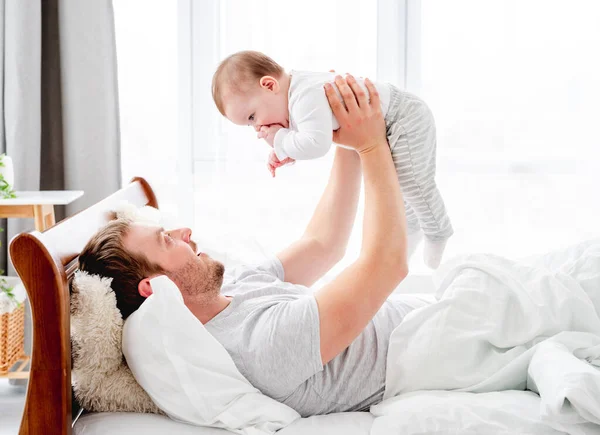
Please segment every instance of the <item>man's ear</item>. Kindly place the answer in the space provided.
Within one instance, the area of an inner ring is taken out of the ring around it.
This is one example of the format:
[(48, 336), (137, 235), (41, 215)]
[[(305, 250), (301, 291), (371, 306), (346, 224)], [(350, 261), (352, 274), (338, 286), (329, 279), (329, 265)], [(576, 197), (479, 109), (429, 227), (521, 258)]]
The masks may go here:
[(150, 280), (155, 277), (151, 277), (149, 278), (145, 278), (139, 282), (138, 287), (138, 291), (141, 296), (145, 298), (146, 298), (153, 294), (152, 288), (150, 282)]
[(271, 76), (263, 76), (260, 80), (260, 86), (266, 90), (276, 93), (278, 93), (280, 89), (280, 86), (278, 80)]

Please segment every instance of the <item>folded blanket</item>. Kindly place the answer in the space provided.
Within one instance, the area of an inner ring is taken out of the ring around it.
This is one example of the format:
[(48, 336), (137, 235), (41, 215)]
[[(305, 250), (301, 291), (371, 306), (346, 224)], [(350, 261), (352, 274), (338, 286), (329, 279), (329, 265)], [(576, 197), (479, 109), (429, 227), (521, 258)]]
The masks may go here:
[(525, 262), (516, 262), (490, 255), (474, 255), (461, 258), (443, 268), (444, 277), (439, 286), (437, 303), (410, 313), (392, 334), (387, 361), (386, 399), (418, 390), (451, 390), (476, 393), (527, 389), (539, 393), (541, 400), (540, 418), (551, 428), (570, 433), (589, 433), (583, 429), (600, 424), (600, 289), (600, 240), (584, 243), (561, 252), (531, 259)]

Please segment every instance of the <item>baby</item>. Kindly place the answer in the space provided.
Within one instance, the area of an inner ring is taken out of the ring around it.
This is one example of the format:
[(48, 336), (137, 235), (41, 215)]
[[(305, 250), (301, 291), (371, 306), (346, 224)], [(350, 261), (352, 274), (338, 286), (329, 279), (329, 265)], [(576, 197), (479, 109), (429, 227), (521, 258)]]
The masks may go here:
[[(270, 57), (256, 51), (242, 51), (228, 57), (221, 62), (213, 77), (212, 90), (213, 98), (221, 114), (237, 125), (250, 125), (273, 149), (269, 158), (268, 167), (274, 177), (276, 168), (296, 160), (315, 159), (326, 155), (332, 143), (333, 131), (340, 127), (333, 115), (324, 90), (324, 83), (334, 83), (335, 73), (306, 72), (293, 70), (288, 73)], [(434, 120), (431, 112), (424, 102), (417, 97), (387, 83), (374, 83), (380, 95), (382, 110), (385, 117), (389, 145), (404, 197), (407, 221), (408, 253), (410, 258), (425, 233), (424, 261), (431, 269), (439, 266), (447, 242), (453, 231), (444, 203), (435, 183), (436, 147), (436, 137)], [(363, 79), (356, 80), (366, 90)]]

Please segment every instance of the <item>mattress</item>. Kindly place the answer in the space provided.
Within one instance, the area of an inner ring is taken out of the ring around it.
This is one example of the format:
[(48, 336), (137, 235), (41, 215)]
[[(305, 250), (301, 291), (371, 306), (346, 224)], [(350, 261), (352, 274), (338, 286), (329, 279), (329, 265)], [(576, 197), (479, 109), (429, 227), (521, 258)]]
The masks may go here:
[[(123, 413), (91, 413), (81, 417), (74, 426), (73, 435), (132, 435), (142, 433), (146, 435), (163, 435), (169, 433), (180, 435), (229, 435), (233, 433), (222, 429), (199, 427), (173, 421), (167, 417), (153, 414)], [(356, 412), (352, 413), (339, 413), (300, 419), (284, 429), (278, 432), (278, 435), (314, 435), (318, 434), (339, 435), (368, 435), (370, 431), (374, 418), (372, 414), (364, 412)]]

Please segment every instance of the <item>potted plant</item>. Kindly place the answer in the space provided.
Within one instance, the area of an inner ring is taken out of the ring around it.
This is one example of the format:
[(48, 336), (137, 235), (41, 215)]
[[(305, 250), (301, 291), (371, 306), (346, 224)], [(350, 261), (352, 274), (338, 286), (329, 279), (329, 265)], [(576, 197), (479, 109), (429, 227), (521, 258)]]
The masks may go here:
[(14, 176), (13, 163), (11, 158), (3, 153), (4, 154), (0, 154), (0, 198), (16, 198), (15, 193), (13, 189), (14, 183)]
[[(0, 276), (0, 314), (9, 313), (15, 309), (20, 307), (21, 302), (18, 301), (14, 292), (14, 287), (9, 284), (5, 276)], [(5, 272), (0, 268), (0, 275)]]

